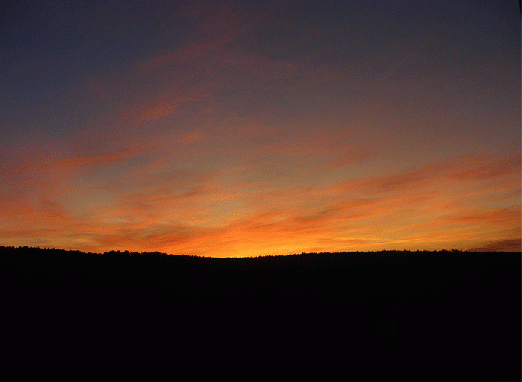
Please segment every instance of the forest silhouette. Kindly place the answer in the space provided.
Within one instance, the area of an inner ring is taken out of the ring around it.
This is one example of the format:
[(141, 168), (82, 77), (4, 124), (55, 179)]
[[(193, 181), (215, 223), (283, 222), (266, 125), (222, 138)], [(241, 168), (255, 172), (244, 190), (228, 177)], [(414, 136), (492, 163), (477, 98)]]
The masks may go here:
[(521, 253), (481, 253), (453, 251), (392, 251), (336, 253), (304, 253), (296, 255), (249, 258), (218, 258), (112, 251), (101, 254), (53, 249), (22, 247), (0, 247), (1, 302), (4, 356), (3, 379), (30, 380), (344, 380), (520, 380), (519, 322)]

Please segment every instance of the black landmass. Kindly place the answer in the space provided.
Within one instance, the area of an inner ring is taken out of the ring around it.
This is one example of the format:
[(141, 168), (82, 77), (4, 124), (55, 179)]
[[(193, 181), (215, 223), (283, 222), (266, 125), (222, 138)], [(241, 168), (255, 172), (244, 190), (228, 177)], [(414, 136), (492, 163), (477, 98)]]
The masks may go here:
[(149, 253), (109, 252), (102, 254), (24, 247), (0, 247), (0, 272), (2, 332), (2, 380), (427, 380), (520, 380), (520, 285), (521, 253), (476, 253), (455, 251), (421, 252), (397, 251), (342, 253), (305, 253), (297, 255), (250, 258), (210, 258)]

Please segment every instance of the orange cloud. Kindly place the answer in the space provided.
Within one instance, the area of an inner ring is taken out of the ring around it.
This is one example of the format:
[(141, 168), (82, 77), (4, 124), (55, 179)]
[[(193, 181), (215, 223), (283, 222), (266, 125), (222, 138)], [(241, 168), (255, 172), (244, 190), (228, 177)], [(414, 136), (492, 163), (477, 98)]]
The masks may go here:
[(147, 110), (139, 114), (136, 119), (136, 123), (147, 122), (152, 120), (156, 120), (162, 118), (171, 114), (176, 110), (172, 105), (160, 105), (162, 106), (157, 106)]
[(516, 155), (489, 163), (482, 163), (479, 162), (469, 168), (462, 169), (451, 174), (451, 178), (461, 180), (469, 179), (476, 180), (486, 180), (516, 173), (520, 174), (521, 168), (521, 155)]
[[(475, 237), (507, 235), (502, 229), (519, 227), (520, 207), (485, 210), (452, 202), (451, 187), (467, 186), (467, 194), (460, 191), (454, 195), (459, 197), (482, 198), (490, 194), (476, 194), (468, 185), (477, 183), (476, 177), (456, 177), (452, 175), (469, 169), (469, 162), (449, 167), (440, 162), (423, 168), (384, 177), (368, 177), (322, 186), (297, 186), (282, 188), (278, 178), (264, 181), (238, 181), (247, 167), (239, 166), (226, 170), (210, 171), (206, 176), (195, 176), (187, 172), (161, 173), (169, 164), (163, 157), (144, 162), (142, 167), (129, 168), (128, 178), (133, 186), (111, 182), (106, 189), (112, 195), (112, 201), (94, 210), (70, 210), (59, 201), (68, 188), (67, 184), (55, 183), (35, 208), (28, 194), (24, 202), (5, 198), (0, 202), (4, 208), (0, 220), (11, 218), (24, 209), (26, 218), (17, 220), (18, 228), (11, 227), (10, 240), (24, 234), (23, 223), (33, 218), (32, 236), (46, 242), (50, 232), (65, 238), (75, 235), (72, 243), (85, 249), (103, 251), (113, 247), (132, 250), (158, 250), (166, 252), (219, 256), (300, 252), (314, 248), (322, 250), (346, 250), (354, 247), (374, 250), (399, 245), (406, 248), (423, 249), (417, 246), (431, 246), (436, 250), (437, 243), (444, 242), (461, 249)], [(66, 158), (48, 162), (47, 169), (60, 178), (59, 168), (82, 168), (86, 165), (100, 166), (125, 157), (121, 156), (103, 156), (74, 159)], [(492, 178), (505, 181), (507, 189), (513, 186), (510, 180), (515, 174), (508, 171)], [(83, 190), (76, 188), (77, 200), (82, 201)], [(45, 224), (53, 231), (44, 231)]]
[(504, 252), (522, 252), (522, 242), (520, 238), (516, 238), (514, 239), (510, 239), (494, 241), (479, 247), (470, 248), (469, 251), (478, 252), (493, 252), (497, 251)]
[(192, 132), (186, 134), (182, 137), (181, 142), (185, 144), (188, 144), (200, 141), (204, 139), (205, 135), (199, 132)]

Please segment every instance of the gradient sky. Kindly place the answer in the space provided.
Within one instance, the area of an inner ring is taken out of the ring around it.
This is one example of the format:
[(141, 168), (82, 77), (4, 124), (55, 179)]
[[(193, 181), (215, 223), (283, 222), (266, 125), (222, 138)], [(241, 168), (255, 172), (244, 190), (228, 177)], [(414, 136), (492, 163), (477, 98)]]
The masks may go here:
[(520, 15), (517, 1), (274, 1), (270, 2), (136, 1), (44, 1), (4, 2), (0, 14), (0, 245), (52, 247), (97, 252), (113, 250), (150, 251), (216, 257), (278, 255), (315, 251), (361, 251), (391, 249), (463, 249), (520, 250), (521, 224)]

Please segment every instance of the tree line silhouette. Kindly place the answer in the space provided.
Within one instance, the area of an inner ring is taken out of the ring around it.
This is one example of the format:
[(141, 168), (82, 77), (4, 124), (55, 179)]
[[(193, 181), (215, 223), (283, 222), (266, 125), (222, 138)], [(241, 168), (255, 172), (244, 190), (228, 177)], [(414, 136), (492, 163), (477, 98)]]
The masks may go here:
[(510, 380), (519, 378), (519, 334), (520, 253), (474, 253), (455, 250), (316, 253), (248, 258), (212, 258), (148, 252), (110, 251), (102, 254), (44, 248), (18, 247), (0, 247), (0, 266), (4, 344), (8, 351), (6, 370), (14, 372), (7, 379), (229, 379), (374, 380), (378, 379), (423, 380)]

